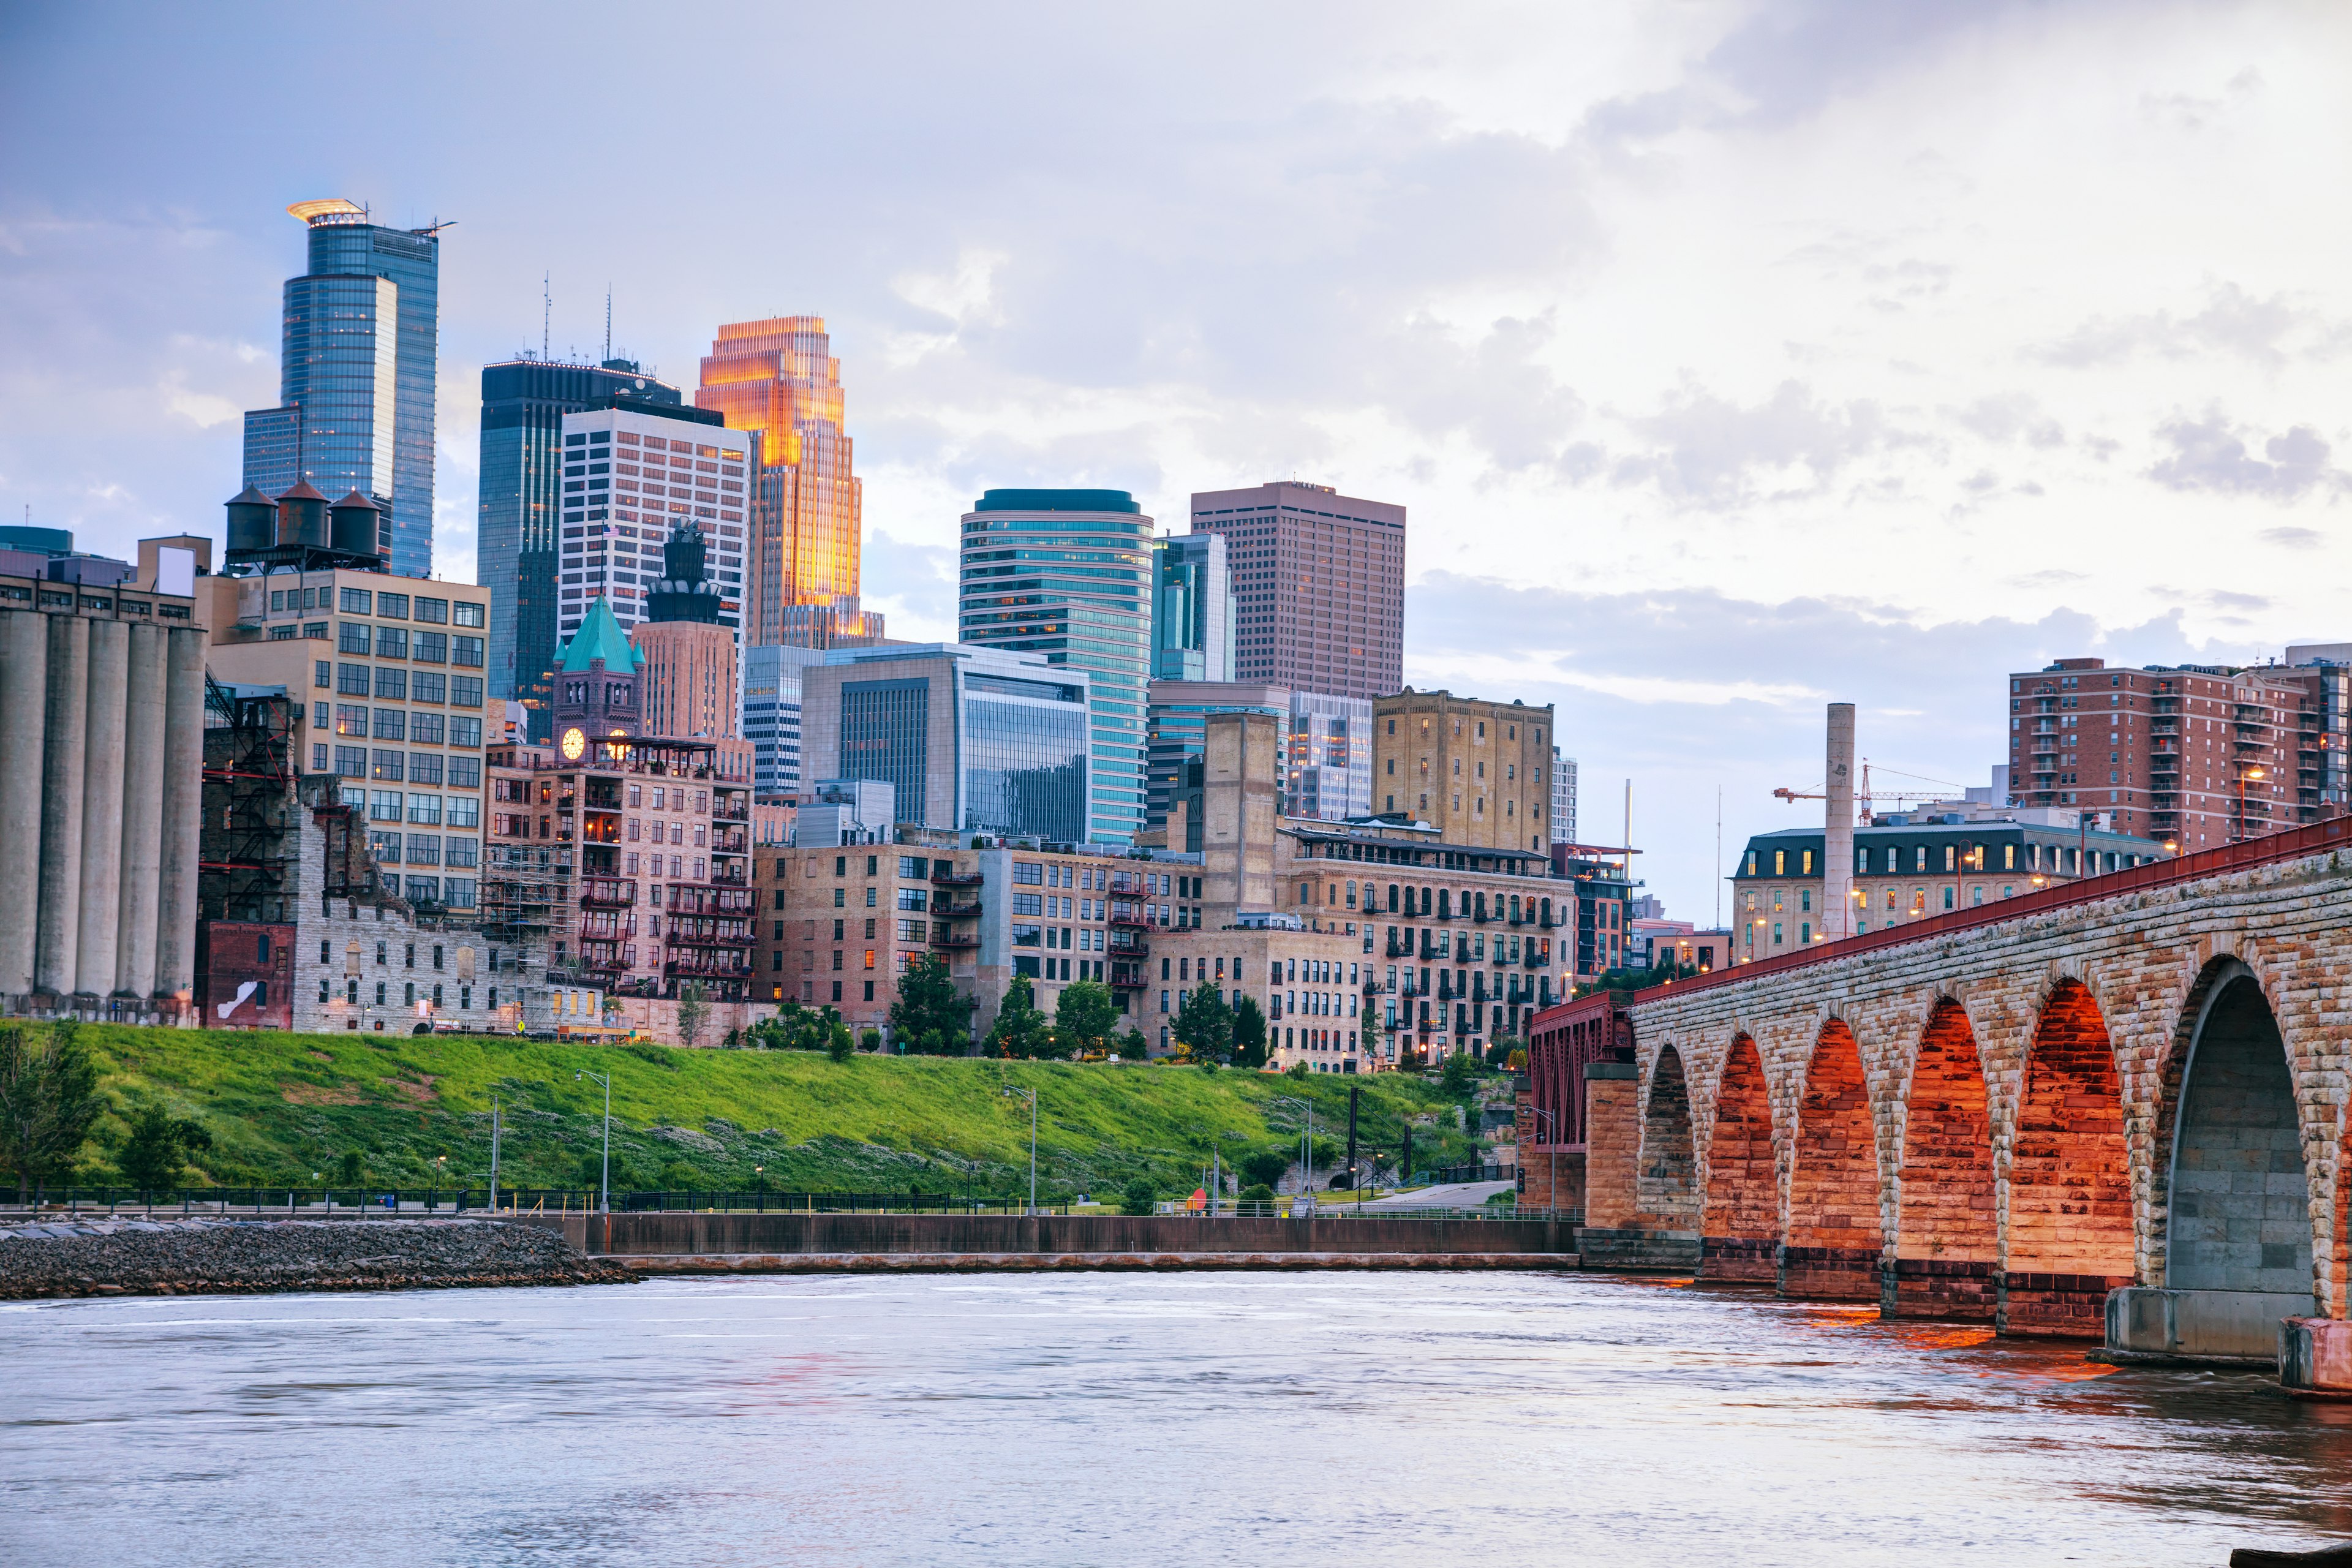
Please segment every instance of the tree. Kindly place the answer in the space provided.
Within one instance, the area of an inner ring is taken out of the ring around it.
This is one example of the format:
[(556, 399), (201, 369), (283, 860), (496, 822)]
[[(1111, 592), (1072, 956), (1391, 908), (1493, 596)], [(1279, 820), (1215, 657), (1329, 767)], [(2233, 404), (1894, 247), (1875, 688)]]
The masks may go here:
[(1262, 1068), (1267, 1059), (1267, 1024), (1265, 1015), (1253, 996), (1244, 992), (1236, 999), (1232, 1009), (1233, 1064), (1244, 1068)]
[(1507, 1066), (1515, 1053), (1522, 1051), (1524, 1043), (1514, 1037), (1503, 1036), (1497, 1037), (1487, 1048), (1484, 1055), (1486, 1065), (1491, 1068), (1501, 1069)]
[(835, 1063), (847, 1063), (855, 1054), (855, 1041), (846, 1024), (836, 1019), (829, 1026), (824, 1043), (824, 1049), (829, 1058)]
[(1082, 979), (1065, 987), (1057, 999), (1055, 1019), (1055, 1030), (1071, 1052), (1107, 1051), (1110, 1037), (1118, 1018), (1117, 1003), (1108, 987), (1099, 981)]
[(341, 1157), (338, 1174), (339, 1184), (347, 1187), (357, 1187), (363, 1184), (365, 1177), (363, 1158), (358, 1150), (348, 1150)]
[(116, 1161), (121, 1172), (132, 1186), (150, 1194), (181, 1186), (184, 1176), (184, 1168), (193, 1152), (210, 1149), (214, 1143), (209, 1131), (194, 1121), (170, 1117), (160, 1106), (149, 1106), (132, 1121), (130, 1135)]
[(0, 1025), (0, 1162), (17, 1175), (19, 1194), (69, 1173), (103, 1105), (97, 1092), (97, 1074), (70, 1022), (37, 1035), (21, 1024)]
[(1244, 1155), (1238, 1163), (1238, 1169), (1250, 1184), (1269, 1189), (1278, 1185), (1292, 1163), (1292, 1156), (1286, 1151), (1270, 1149), (1256, 1151)]
[(697, 1043), (709, 1015), (709, 1010), (701, 984), (696, 981), (690, 981), (679, 989), (677, 1005), (677, 1029), (681, 1041), (690, 1048)]
[(1014, 975), (986, 1039), (987, 1056), (1026, 1058), (1050, 1055), (1055, 1048), (1051, 1030), (1043, 1014), (1034, 1005), (1034, 988), (1028, 976)]
[(1456, 1052), (1448, 1056), (1440, 1072), (1439, 1085), (1442, 1091), (1451, 1098), (1463, 1098), (1470, 1092), (1475, 1080), (1477, 1069), (1474, 1058), (1465, 1053)]
[(1194, 1061), (1225, 1062), (1232, 1056), (1234, 1018), (1214, 985), (1205, 983), (1184, 995), (1171, 1027), (1175, 1037)]
[(1362, 1057), (1368, 1071), (1378, 1057), (1385, 1033), (1380, 1009), (1380, 994), (1368, 984), (1364, 995), (1360, 1024), (1360, 1034)]
[(899, 981), (898, 999), (891, 1005), (889, 1018), (895, 1037), (904, 1051), (916, 1054), (960, 1056), (969, 1054), (971, 1016), (977, 1005), (976, 999), (955, 989), (945, 963), (936, 954), (925, 953), (912, 961)]
[(1131, 1026), (1119, 1040), (1119, 1055), (1123, 1060), (1148, 1061), (1150, 1057), (1149, 1043), (1139, 1028)]
[(885, 1041), (879, 1030), (869, 1027), (860, 1033), (858, 1039), (858, 1049), (869, 1052), (879, 1052)]
[(1147, 1177), (1137, 1177), (1127, 1184), (1122, 1194), (1120, 1213), (1127, 1215), (1149, 1215), (1154, 1213), (1156, 1205), (1156, 1187)]

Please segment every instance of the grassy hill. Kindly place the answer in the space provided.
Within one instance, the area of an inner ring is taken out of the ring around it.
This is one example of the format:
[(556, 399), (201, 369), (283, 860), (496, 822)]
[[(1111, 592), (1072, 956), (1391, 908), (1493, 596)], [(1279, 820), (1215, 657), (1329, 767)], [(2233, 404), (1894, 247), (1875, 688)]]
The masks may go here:
[(1040, 1192), (1108, 1194), (1142, 1173), (1171, 1194), (1195, 1186), (1216, 1134), (1229, 1166), (1244, 1152), (1297, 1145), (1297, 1111), (1278, 1098), (1312, 1100), (1318, 1141), (1344, 1142), (1349, 1088), (1360, 1087), (1360, 1137), (1393, 1150), (1407, 1119), (1428, 1120), (1412, 1130), (1416, 1165), (1470, 1159), (1471, 1146), (1435, 1085), (1403, 1076), (1289, 1078), (1232, 1070), (862, 1056), (842, 1064), (813, 1053), (568, 1046), (499, 1037), (224, 1032), (85, 1026), (112, 1109), (87, 1149), (83, 1182), (108, 1182), (128, 1117), (153, 1103), (202, 1122), (215, 1141), (194, 1179), (236, 1185), (337, 1180), (354, 1152), (367, 1185), (479, 1184), (488, 1164), (492, 1093), (504, 1110), (501, 1184), (579, 1186), (598, 1149), (604, 1090), (574, 1077), (583, 1068), (612, 1075), (614, 1186), (793, 1190), (1009, 1194), (1026, 1182), (1030, 1107), (1004, 1086), (1038, 1091)]

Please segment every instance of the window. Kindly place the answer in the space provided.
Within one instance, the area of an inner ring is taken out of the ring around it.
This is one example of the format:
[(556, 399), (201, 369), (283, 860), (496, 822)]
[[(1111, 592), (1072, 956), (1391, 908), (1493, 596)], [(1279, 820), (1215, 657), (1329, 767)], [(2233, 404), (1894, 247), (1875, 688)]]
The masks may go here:
[(449, 682), (449, 703), (454, 706), (479, 708), (483, 702), (484, 679), (479, 677), (452, 676)]
[(406, 619), (408, 615), (408, 595), (401, 594), (378, 593), (376, 614), (383, 617)]
[(411, 684), (411, 700), (418, 702), (439, 703), (446, 700), (445, 678), (440, 672), (418, 670), (413, 673)]
[(438, 786), (442, 783), (443, 759), (436, 753), (419, 752), (409, 755), (409, 782)]
[[(376, 629), (375, 643), (375, 656), (380, 658), (392, 658), (404, 659), (407, 658), (409, 637), (405, 627), (381, 626)], [(389, 595), (379, 595), (379, 603), (396, 597)]]
[(371, 694), (371, 680), (369, 666), (345, 663), (338, 666), (337, 691), (339, 695), (353, 695), (365, 697)]
[(479, 758), (453, 756), (447, 759), (447, 776), (449, 787), (456, 789), (479, 789), (481, 781), (481, 763)]
[(378, 822), (400, 822), (403, 816), (403, 794), (398, 791), (373, 791), (370, 797), (369, 820)]
[(334, 733), (342, 736), (363, 737), (368, 733), (369, 710), (365, 706), (352, 704), (336, 704), (334, 710)]
[[(372, 651), (373, 643), (371, 628), (363, 624), (344, 622), (339, 624), (338, 651), (344, 654), (367, 655)], [(345, 590), (345, 598), (349, 598), (352, 591)]]
[(375, 670), (374, 695), (380, 700), (406, 700), (406, 669), (396, 667), (378, 665)]
[(448, 616), (448, 603), (446, 599), (419, 596), (415, 599), (414, 620), (434, 624), (446, 624)]
[(484, 666), (484, 638), (458, 635), (452, 638), (453, 648), (452, 662), (458, 666), (478, 668)]
[(478, 602), (457, 601), (453, 605), (453, 623), (458, 626), (483, 627), (486, 624), (486, 605)]
[(314, 665), (314, 687), (322, 689), (330, 688), (331, 684), (331, 666), (328, 660), (317, 660)]
[(413, 824), (436, 826), (441, 822), (441, 797), (436, 795), (412, 794), (407, 796), (407, 821)]
[(414, 636), (414, 657), (418, 662), (446, 663), (447, 648), (447, 633), (418, 631)]
[(437, 713), (415, 713), (410, 716), (411, 739), (418, 743), (439, 745), (444, 740), (445, 718)]
[(397, 741), (405, 739), (405, 714), (403, 710), (389, 708), (378, 708), (373, 712), (373, 739)]
[[(371, 611), (371, 594), (368, 590), (345, 587), (341, 590), (339, 608), (345, 614), (368, 615)], [(360, 631), (364, 633), (366, 628), (361, 626)], [(347, 636), (351, 628), (345, 629)]]
[[(898, 862), (898, 875), (901, 879), (919, 880), (928, 879), (929, 875), (929, 862), (927, 858), (914, 857), (900, 857)], [(919, 904), (911, 907), (922, 907)]]
[(480, 719), (451, 715), (448, 721), (448, 743), (453, 746), (468, 747), (479, 747), (482, 742)]
[(374, 780), (388, 782), (403, 781), (404, 754), (400, 751), (379, 749), (373, 752), (372, 775)]
[(334, 750), (334, 770), (337, 775), (343, 778), (364, 778), (367, 768), (367, 747), (337, 745)]

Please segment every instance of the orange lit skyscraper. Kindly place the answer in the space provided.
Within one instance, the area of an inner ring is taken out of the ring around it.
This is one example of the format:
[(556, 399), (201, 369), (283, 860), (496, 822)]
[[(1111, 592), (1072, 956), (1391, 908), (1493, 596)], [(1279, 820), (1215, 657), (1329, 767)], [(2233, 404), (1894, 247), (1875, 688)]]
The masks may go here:
[(881, 616), (863, 615), (858, 605), (863, 491), (852, 468), (852, 443), (844, 427), (844, 394), (822, 317), (796, 316), (724, 324), (702, 363), (697, 405), (721, 413), (730, 427), (760, 432), (761, 455), (756, 528), (748, 562), (743, 627), (747, 645), (825, 647), (869, 642), (882, 636)]

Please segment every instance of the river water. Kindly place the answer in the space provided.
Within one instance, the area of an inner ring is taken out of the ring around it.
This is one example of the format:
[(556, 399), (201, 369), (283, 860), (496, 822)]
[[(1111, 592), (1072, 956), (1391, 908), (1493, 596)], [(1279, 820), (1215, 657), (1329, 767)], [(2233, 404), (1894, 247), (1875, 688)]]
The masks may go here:
[(2352, 1535), (2352, 1407), (2299, 1405), (2250, 1374), (2095, 1369), (2069, 1348), (1991, 1341), (1987, 1332), (1652, 1282), (1573, 1275), (1339, 1273), (744, 1279), (589, 1289), (47, 1303), (0, 1308), (0, 1562), (22, 1564), (985, 1563), (1486, 1563), (2222, 1564), (2233, 1545), (2309, 1546)]

